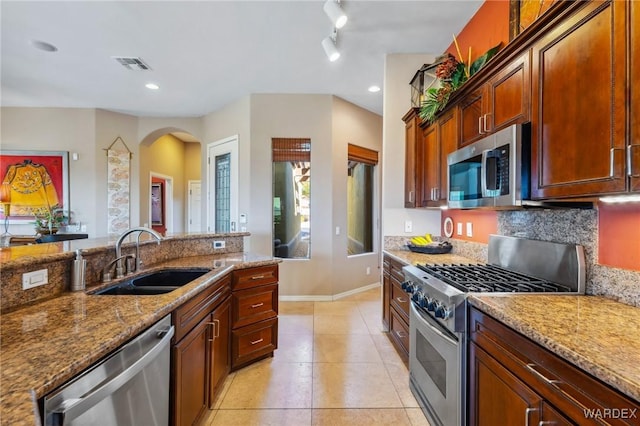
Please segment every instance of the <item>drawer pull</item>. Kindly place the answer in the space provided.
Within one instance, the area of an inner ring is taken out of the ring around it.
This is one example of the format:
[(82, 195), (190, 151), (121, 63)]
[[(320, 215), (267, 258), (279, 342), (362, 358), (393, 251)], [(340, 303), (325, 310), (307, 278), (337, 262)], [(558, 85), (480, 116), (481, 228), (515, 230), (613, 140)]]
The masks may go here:
[(404, 299), (400, 297), (397, 297), (396, 300), (400, 303), (407, 303), (407, 300)]
[(525, 426), (529, 426), (530, 423), (529, 422), (530, 413), (538, 410), (536, 409), (538, 408), (529, 408), (525, 409)]
[(395, 333), (398, 337), (403, 339), (407, 337), (408, 336), (407, 333), (406, 333), (402, 331), (394, 331)]
[(525, 365), (529, 370), (541, 378), (548, 383), (554, 385), (554, 384), (563, 383), (561, 382), (562, 381), (549, 379), (536, 369), (537, 365), (532, 363), (529, 363)]
[(255, 275), (257, 276), (253, 276), (249, 279), (253, 280), (257, 280), (266, 278), (265, 277), (265, 275)]
[(261, 338), (255, 341), (251, 341), (251, 345), (255, 345), (264, 341), (264, 340), (265, 339)]
[(252, 303), (251, 308), (255, 309), (256, 308), (263, 306), (264, 304), (262, 301), (261, 303), (253, 304)]

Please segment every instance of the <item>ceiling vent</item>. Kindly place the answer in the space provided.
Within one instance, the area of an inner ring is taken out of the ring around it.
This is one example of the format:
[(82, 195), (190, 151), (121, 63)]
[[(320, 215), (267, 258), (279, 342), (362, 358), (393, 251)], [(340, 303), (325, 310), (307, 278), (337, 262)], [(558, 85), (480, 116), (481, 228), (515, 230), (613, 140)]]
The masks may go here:
[(129, 70), (136, 71), (146, 71), (151, 70), (151, 67), (147, 64), (139, 57), (115, 57), (114, 55), (113, 59), (114, 59), (123, 66)]

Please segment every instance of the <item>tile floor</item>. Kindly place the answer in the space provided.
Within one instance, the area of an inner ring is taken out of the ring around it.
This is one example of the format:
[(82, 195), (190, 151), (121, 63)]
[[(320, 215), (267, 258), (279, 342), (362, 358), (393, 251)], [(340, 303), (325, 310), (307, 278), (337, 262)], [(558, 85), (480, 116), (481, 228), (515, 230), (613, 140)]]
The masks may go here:
[(215, 408), (201, 424), (207, 426), (230, 425), (291, 425), (295, 426), (312, 425), (409, 425), (429, 425), (408, 387), (408, 370), (381, 329), (381, 312), (380, 289), (376, 288), (334, 302), (280, 302), (278, 347), (273, 358), (269, 358), (231, 374), (226, 381)]

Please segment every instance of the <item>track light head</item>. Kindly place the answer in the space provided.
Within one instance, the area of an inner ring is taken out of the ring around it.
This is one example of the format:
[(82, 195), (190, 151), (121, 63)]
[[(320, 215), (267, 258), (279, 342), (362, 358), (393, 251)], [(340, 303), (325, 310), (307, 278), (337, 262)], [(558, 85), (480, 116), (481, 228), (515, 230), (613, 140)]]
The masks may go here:
[(334, 32), (331, 35), (324, 38), (321, 43), (324, 50), (330, 62), (333, 62), (340, 58), (340, 53), (337, 49), (336, 44), (336, 40), (337, 32), (334, 28)]
[(323, 7), (324, 11), (337, 29), (343, 28), (347, 22), (348, 18), (340, 6), (339, 1), (333, 0), (326, 0), (326, 1)]

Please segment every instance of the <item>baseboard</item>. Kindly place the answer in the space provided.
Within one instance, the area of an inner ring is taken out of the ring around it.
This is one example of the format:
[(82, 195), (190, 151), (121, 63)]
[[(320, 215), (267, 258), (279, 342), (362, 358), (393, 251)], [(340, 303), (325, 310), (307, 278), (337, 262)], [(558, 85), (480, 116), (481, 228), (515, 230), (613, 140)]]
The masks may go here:
[(284, 296), (286, 295), (279, 296), (279, 300), (284, 302), (295, 301), (320, 301), (324, 302), (337, 300), (359, 293), (370, 290), (376, 288), (378, 288), (382, 285), (378, 282), (365, 286), (345, 292), (334, 295), (320, 295), (314, 296), (302, 295)]

